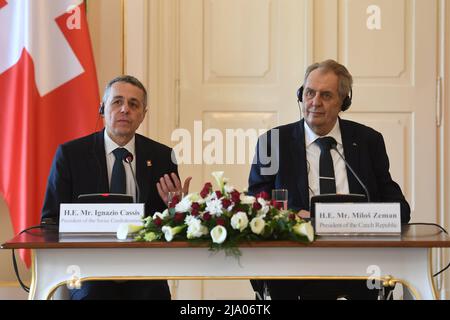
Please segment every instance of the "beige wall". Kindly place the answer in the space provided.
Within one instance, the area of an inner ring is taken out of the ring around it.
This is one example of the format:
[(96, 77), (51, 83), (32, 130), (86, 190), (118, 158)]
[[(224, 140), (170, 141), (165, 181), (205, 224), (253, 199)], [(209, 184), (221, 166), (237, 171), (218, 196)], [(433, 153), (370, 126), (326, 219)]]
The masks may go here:
[[(123, 73), (122, 55), (123, 57), (122, 42), (123, 36), (122, 32), (123, 28), (122, 23), (122, 0), (92, 0), (88, 2), (88, 19), (97, 72), (100, 93), (102, 93), (105, 85), (112, 78)], [(10, 297), (15, 298), (27, 296), (23, 294), (19, 295), (25, 291), (16, 292), (19, 288), (13, 268), (11, 253), (9, 250), (0, 250), (0, 299), (7, 297), (7, 292), (11, 292)], [(0, 243), (4, 243), (14, 236), (8, 208), (3, 198), (0, 195)], [(29, 284), (30, 280), (30, 273), (17, 255), (21, 278)], [(92, 106), (96, 108), (99, 106)]]
[[(88, 17), (99, 85), (101, 94), (108, 80), (124, 72), (123, 27), (122, 0), (89, 0), (88, 5)], [(445, 48), (444, 57), (445, 62), (444, 71), (444, 99), (443, 112), (444, 125), (438, 132), (441, 149), (441, 155), (440, 159), (442, 166), (438, 174), (441, 180), (442, 210), (442, 223), (446, 228), (450, 227), (450, 171), (450, 61), (450, 4), (444, 0), (440, 3), (446, 3), (445, 26), (446, 34), (444, 44)], [(13, 270), (10, 251), (0, 250), (0, 288), (14, 285), (18, 288)], [(0, 197), (0, 242), (4, 242), (13, 236), (9, 212), (4, 200)], [(23, 279), (29, 280), (29, 273), (19, 261), (21, 275)], [(441, 264), (446, 264), (450, 258), (449, 250), (445, 250)], [(446, 289), (446, 299), (450, 298), (450, 290), (447, 284)], [(443, 280), (450, 280), (446, 272)]]
[(97, 75), (101, 95), (105, 86), (109, 80), (123, 73), (124, 66), (123, 63), (123, 31), (122, 12), (123, 0), (92, 0), (88, 2), (87, 13), (95, 62), (97, 70)]
[[(441, 202), (443, 206), (442, 214), (443, 218), (441, 222), (448, 231), (450, 228), (450, 148), (450, 2), (443, 0), (446, 5), (445, 11), (445, 33), (443, 37), (445, 41), (444, 46), (445, 50), (443, 56), (443, 70), (444, 74), (443, 93), (443, 116), (444, 122), (440, 134), (442, 148), (441, 151), (442, 171), (439, 173), (442, 181)], [(442, 298), (450, 299), (450, 275), (448, 269), (443, 276), (445, 293)], [(450, 260), (450, 250), (448, 249), (444, 252), (441, 264), (443, 268)]]
[[(0, 288), (7, 286), (14, 286), (18, 287), (15, 274), (13, 268), (12, 255), (10, 250), (0, 250)], [(0, 195), (0, 243), (3, 243), (11, 239), (14, 235), (8, 208), (3, 198)], [(19, 270), (22, 280), (29, 283), (30, 279), (30, 273), (19, 258), (16, 252), (16, 256), (18, 260)]]

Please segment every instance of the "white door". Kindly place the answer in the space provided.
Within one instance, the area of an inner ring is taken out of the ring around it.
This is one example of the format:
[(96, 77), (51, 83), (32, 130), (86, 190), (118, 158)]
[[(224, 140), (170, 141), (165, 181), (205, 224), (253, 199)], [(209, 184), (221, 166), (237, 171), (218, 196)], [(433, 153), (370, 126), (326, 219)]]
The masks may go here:
[[(301, 80), (307, 58), (308, 51), (305, 14), (308, 8), (306, 1), (286, 0), (186, 0), (181, 2), (180, 19), (180, 127), (204, 136), (203, 149), (197, 144), (193, 150), (197, 157), (192, 154), (192, 165), (181, 166), (184, 172), (195, 177), (193, 190), (199, 190), (205, 181), (211, 181), (210, 172), (217, 170), (223, 170), (233, 186), (242, 191), (247, 188), (250, 165), (253, 158), (257, 138), (263, 131), (279, 124), (292, 122), (299, 119), (299, 112), (296, 100), (296, 92)], [(250, 299), (254, 297), (249, 281), (204, 281), (202, 293), (204, 299)], [(199, 134), (200, 123), (203, 130)]]
[[(412, 222), (436, 222), (436, 108), (437, 30), (436, 26), (437, 14), (437, 2), (424, 0), (417, 1), (399, 0), (394, 1), (386, 0), (361, 0), (331, 1), (317, 1), (317, 12), (326, 11), (329, 2), (338, 3), (332, 20), (339, 27), (333, 32), (325, 31), (315, 36), (322, 41), (335, 39), (335, 44), (318, 53), (318, 60), (332, 56), (347, 66), (354, 77), (354, 104), (343, 117), (366, 124), (381, 132), (384, 136), (391, 164), (391, 172), (395, 180), (399, 183), (411, 206)], [(315, 18), (320, 19), (316, 13)]]
[[(383, 133), (391, 162), (391, 173), (402, 188), (411, 206), (413, 221), (432, 222), (436, 220), (436, 132), (435, 125), (437, 9), (436, 0), (175, 0), (159, 2), (161, 7), (174, 6), (177, 12), (166, 10), (162, 17), (150, 12), (163, 34), (176, 34), (177, 44), (166, 48), (176, 50), (175, 54), (167, 52), (169, 56), (177, 57), (171, 64), (166, 55), (152, 56), (152, 61), (163, 61), (158, 70), (149, 70), (149, 75), (158, 72), (160, 81), (173, 76), (166, 87), (160, 82), (153, 81), (153, 87), (160, 87), (155, 94), (166, 97), (167, 105), (157, 105), (156, 108), (168, 108), (156, 112), (151, 127), (158, 128), (159, 140), (170, 141), (170, 131), (176, 127), (187, 129), (191, 136), (191, 154), (183, 155), (185, 163), (180, 166), (183, 176), (192, 175), (194, 179), (191, 190), (199, 190), (204, 182), (211, 181), (210, 172), (219, 169), (223, 170), (234, 186), (241, 190), (246, 188), (254, 142), (250, 137), (259, 130), (298, 120), (300, 116), (296, 100), (296, 90), (301, 85), (306, 67), (313, 62), (331, 58), (347, 65), (355, 80), (353, 106), (342, 116), (367, 124)], [(252, 293), (248, 281), (226, 282), (179, 282), (174, 298), (199, 299), (252, 298)], [(246, 145), (230, 145), (232, 138), (227, 139), (225, 129), (247, 129)], [(167, 39), (160, 37), (157, 42), (167, 46)], [(233, 150), (234, 157), (227, 157)], [(245, 155), (245, 164), (240, 164)], [(173, 141), (172, 147), (180, 142)], [(174, 25), (167, 22), (176, 21)]]

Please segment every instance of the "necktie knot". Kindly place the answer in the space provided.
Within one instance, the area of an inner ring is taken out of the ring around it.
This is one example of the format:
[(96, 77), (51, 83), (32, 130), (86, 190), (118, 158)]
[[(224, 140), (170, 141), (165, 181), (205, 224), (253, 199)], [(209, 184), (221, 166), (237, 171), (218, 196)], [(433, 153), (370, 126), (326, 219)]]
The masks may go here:
[(316, 141), (322, 151), (328, 151), (330, 150), (337, 145), (337, 144), (336, 140), (332, 137), (325, 137), (321, 138), (318, 138)]
[(124, 160), (124, 156), (128, 153), (127, 149), (123, 148), (116, 148), (113, 152), (114, 155), (116, 160), (120, 160), (122, 161)]

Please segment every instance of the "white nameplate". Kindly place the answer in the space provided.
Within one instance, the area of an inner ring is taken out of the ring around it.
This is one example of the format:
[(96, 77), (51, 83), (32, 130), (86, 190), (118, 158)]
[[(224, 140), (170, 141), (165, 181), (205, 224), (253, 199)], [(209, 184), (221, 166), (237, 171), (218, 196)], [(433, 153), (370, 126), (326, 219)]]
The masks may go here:
[(94, 203), (82, 204), (69, 203), (71, 204), (60, 204), (60, 210), (59, 233), (116, 233), (119, 225), (125, 223), (137, 225), (141, 225), (144, 214), (144, 203), (118, 203), (98, 204)]
[(400, 203), (316, 203), (315, 218), (315, 232), (319, 235), (334, 235), (357, 234), (399, 234), (401, 231), (400, 208)]

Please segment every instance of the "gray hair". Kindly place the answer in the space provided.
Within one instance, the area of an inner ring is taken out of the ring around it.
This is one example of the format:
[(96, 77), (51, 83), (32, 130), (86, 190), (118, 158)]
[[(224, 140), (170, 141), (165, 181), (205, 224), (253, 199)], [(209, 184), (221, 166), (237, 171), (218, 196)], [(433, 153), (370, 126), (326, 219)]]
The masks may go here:
[(143, 98), (144, 110), (147, 106), (147, 92), (143, 84), (136, 78), (132, 76), (128, 75), (121, 75), (111, 80), (107, 85), (105, 89), (102, 101), (105, 104), (110, 94), (111, 89), (112, 85), (118, 82), (125, 82), (137, 87), (143, 91)]
[(344, 100), (350, 93), (352, 89), (353, 81), (352, 75), (349, 72), (347, 68), (343, 65), (335, 61), (330, 59), (322, 62), (313, 64), (307, 68), (304, 80), (305, 84), (311, 72), (319, 68), (323, 73), (332, 72), (338, 77), (338, 92), (341, 99)]

